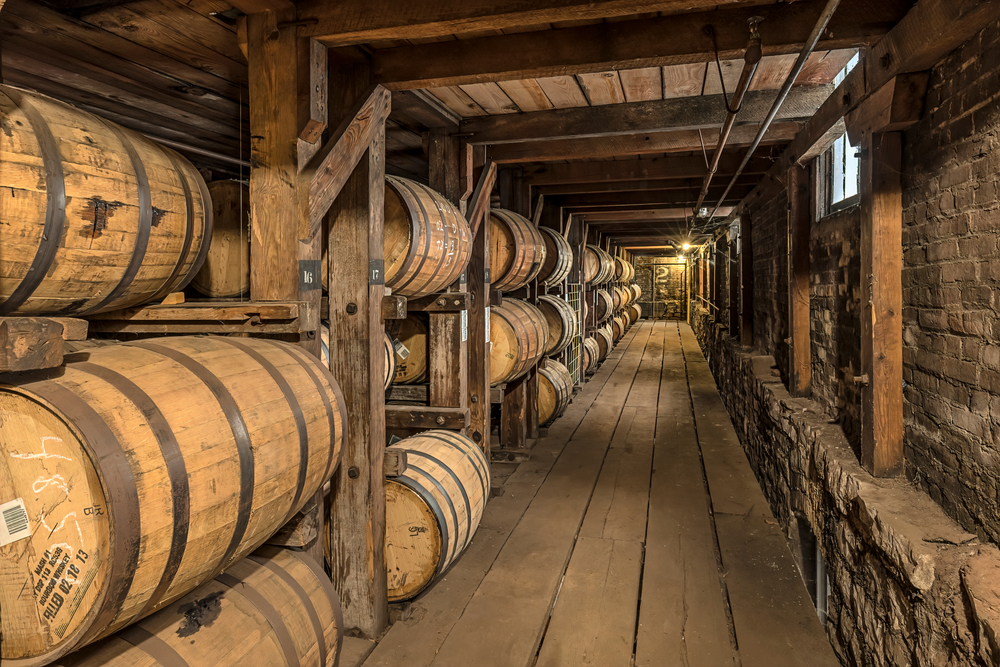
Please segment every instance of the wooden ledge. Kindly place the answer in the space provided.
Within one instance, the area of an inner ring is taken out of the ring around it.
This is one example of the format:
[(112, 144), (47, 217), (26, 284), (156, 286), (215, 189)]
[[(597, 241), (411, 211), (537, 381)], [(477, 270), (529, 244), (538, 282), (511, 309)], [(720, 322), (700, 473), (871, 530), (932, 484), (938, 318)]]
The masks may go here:
[(428, 296), (408, 301), (405, 305), (409, 311), (438, 312), (458, 312), (468, 310), (471, 303), (471, 295), (466, 292), (448, 292), (444, 293), (434, 294)]
[(467, 428), (470, 423), (470, 412), (468, 408), (418, 406), (398, 405), (387, 405), (385, 409), (386, 429), (395, 429), (424, 428), (430, 429), (441, 428), (457, 430)]
[(311, 317), (313, 306), (309, 301), (271, 302), (205, 301), (171, 305), (152, 305), (99, 314), (89, 317), (91, 331), (106, 333), (224, 334), (235, 333), (276, 334), (300, 334), (304, 332), (306, 323), (316, 321)]

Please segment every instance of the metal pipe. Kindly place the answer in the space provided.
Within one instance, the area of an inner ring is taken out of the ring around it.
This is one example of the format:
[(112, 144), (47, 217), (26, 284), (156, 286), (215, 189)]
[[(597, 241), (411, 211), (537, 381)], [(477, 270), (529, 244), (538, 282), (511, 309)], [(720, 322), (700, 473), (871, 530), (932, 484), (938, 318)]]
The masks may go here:
[[(727, 115), (721, 130), (715, 152), (702, 186), (695, 209), (699, 209), (707, 195), (711, 181), (718, 168), (721, 157), (740, 109), (744, 97), (749, 87), (762, 56), (761, 39), (757, 25), (763, 18), (755, 16), (749, 19), (750, 32), (751, 36), (746, 50), (744, 54), (744, 65), (739, 81), (731, 99), (727, 101)], [(722, 81), (722, 75), (720, 66), (720, 85)]]
[(200, 148), (160, 137), (145, 134), (145, 136), (158, 143), (182, 152), (186, 152), (207, 157), (212, 159), (246, 168), (251, 168), (250, 162), (218, 152)]
[(736, 172), (708, 219), (712, 219), (721, 206), (726, 197), (745, 168), (779, 110), (808, 58), (812, 53), (822, 34), (825, 30), (841, 0), (828, 0), (793, 68), (789, 73), (770, 110)]

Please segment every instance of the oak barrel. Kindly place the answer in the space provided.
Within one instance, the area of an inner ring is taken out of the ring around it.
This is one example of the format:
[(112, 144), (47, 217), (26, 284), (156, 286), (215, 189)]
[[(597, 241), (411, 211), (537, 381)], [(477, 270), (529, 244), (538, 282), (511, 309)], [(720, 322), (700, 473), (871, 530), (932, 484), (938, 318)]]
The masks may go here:
[(584, 340), (583, 350), (586, 363), (584, 367), (584, 373), (593, 372), (601, 359), (600, 350), (597, 340), (593, 337), (589, 337)]
[(613, 341), (616, 343), (621, 340), (625, 333), (627, 328), (627, 320), (624, 315), (617, 315), (612, 321), (612, 333)]
[(419, 297), (441, 291), (458, 280), (471, 258), (472, 242), (470, 227), (459, 209), (440, 193), (415, 181), (395, 176), (386, 176), (384, 232), (385, 284), (396, 294), (409, 297)]
[(599, 352), (599, 360), (602, 361), (606, 358), (613, 347), (614, 343), (612, 332), (605, 327), (596, 330), (594, 334), (594, 338), (597, 344)]
[(393, 382), (397, 384), (415, 384), (426, 380), (428, 376), (428, 360), (429, 356), (428, 339), (428, 320), (425, 314), (413, 312), (404, 320), (393, 320), (386, 322), (387, 333), (391, 339), (391, 345), (395, 348), (394, 361), (395, 372)]
[(544, 295), (539, 297), (538, 309), (542, 312), (548, 327), (548, 345), (544, 353), (547, 356), (558, 354), (565, 350), (572, 342), (578, 331), (576, 314), (571, 306), (563, 298), (553, 295)]
[(633, 303), (630, 307), (632, 324), (642, 318), (642, 310), (639, 304)]
[(426, 588), (437, 575), (445, 571), (460, 555), (469, 543), (478, 528), (490, 489), (490, 475), (489, 464), (479, 447), (471, 440), (456, 432), (441, 430), (430, 430), (405, 439), (387, 449), (406, 451), (407, 465), (404, 474), (387, 480), (386, 489), (385, 557), (388, 576), (388, 598), (393, 602), (412, 598)]
[[(396, 355), (392, 340), (387, 333), (383, 332), (384, 384), (384, 388), (387, 389), (392, 385), (396, 370)], [(324, 364), (329, 368), (329, 343), (330, 333), (328, 324), (325, 320), (321, 327), (321, 341), (322, 359)]]
[(642, 293), (641, 287), (637, 284), (632, 284), (629, 289), (633, 292), (633, 302), (639, 299)]
[(23, 537), (0, 550), (3, 665), (42, 665), (118, 629), (186, 594), (251, 552), (278, 529), (313, 496), (338, 465), (346, 415), (344, 400), (336, 381), (318, 359), (289, 343), (251, 338), (215, 337), (169, 337), (88, 349), (67, 357), (65, 367), (0, 387), (0, 452), (0, 507), (25, 507), (27, 523)]
[(182, 289), (201, 268), (212, 234), (212, 218), (208, 190), (200, 174), (185, 158), (135, 132), (48, 97), (7, 86), (0, 86), (0, 187), (6, 193), (0, 200), (0, 314), (82, 315), (137, 306)]
[(614, 310), (613, 298), (609, 292), (603, 289), (597, 289), (595, 296), (595, 318), (598, 323), (606, 321), (612, 314)]
[(618, 257), (614, 257), (615, 276), (615, 280), (622, 282), (629, 282), (633, 279), (635, 274), (633, 265), (625, 259)]
[(545, 258), (538, 276), (539, 283), (548, 286), (552, 286), (562, 283), (570, 273), (573, 259), (573, 251), (565, 237), (556, 230), (548, 227), (539, 227), (545, 246)]
[(572, 395), (573, 379), (565, 365), (557, 361), (550, 359), (539, 369), (538, 380), (538, 417), (540, 426), (545, 424), (562, 415), (568, 405)]
[(520, 377), (543, 355), (548, 343), (548, 326), (543, 315), (539, 309), (524, 301), (513, 299), (504, 299), (502, 306), (490, 307), (491, 376), (490, 381), (492, 386)]
[(530, 220), (512, 211), (497, 208), (490, 210), (490, 276), (493, 289), (504, 291), (519, 289), (535, 278), (539, 273), (546, 258), (546, 246), (542, 235)]
[(141, 665), (208, 667), (234, 667), (246, 665), (266, 665), (270, 667), (326, 667), (337, 663), (343, 639), (342, 611), (339, 596), (321, 566), (304, 552), (265, 545), (220, 575), (138, 623), (57, 662), (56, 667), (135, 667)]
[(612, 298), (613, 308), (616, 312), (622, 308), (624, 299), (623, 296), (623, 288), (619, 286), (612, 287), (611, 294)]
[(191, 282), (191, 286), (202, 294), (215, 298), (234, 298), (248, 293), (250, 284), (250, 202), (248, 186), (233, 180), (209, 182), (208, 187), (212, 205), (213, 229), (205, 262)]
[(607, 282), (614, 276), (614, 263), (612, 257), (606, 252), (598, 246), (588, 244), (584, 251), (583, 265), (585, 282), (592, 284), (602, 284)]

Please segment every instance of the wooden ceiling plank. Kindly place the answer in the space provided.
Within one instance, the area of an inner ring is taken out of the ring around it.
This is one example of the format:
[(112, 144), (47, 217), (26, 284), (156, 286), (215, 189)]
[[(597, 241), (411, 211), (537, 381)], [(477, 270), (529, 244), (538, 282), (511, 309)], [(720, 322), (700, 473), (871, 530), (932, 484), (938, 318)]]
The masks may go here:
[[(738, 83), (744, 64), (742, 59), (720, 60), (720, 63), (712, 62), (707, 63), (707, 75), (705, 79), (704, 94), (710, 95), (726, 94), (731, 97)], [(721, 83), (719, 74), (720, 64), (722, 72)]]
[(552, 109), (555, 107), (535, 79), (526, 79), (514, 81), (498, 82), (499, 86), (522, 112), (531, 112)]
[[(167, 29), (180, 33), (202, 44), (207, 48), (238, 63), (246, 63), (237, 43), (235, 30), (221, 23), (211, 20), (205, 20), (204, 16), (174, 0), (134, 0), (126, 7), (134, 15), (148, 19)], [(89, 15), (84, 20), (91, 23)]]
[[(767, 17), (760, 27), (765, 55), (798, 54), (824, 4), (821, 0), (801, 0), (792, 4), (731, 8), (650, 19), (608, 23), (557, 30), (522, 33), (376, 51), (372, 55), (374, 77), (391, 89), (417, 88), (569, 75), (593, 72), (709, 62), (715, 58), (713, 43), (702, 30), (705, 25), (714, 24), (722, 59), (741, 58), (747, 44), (747, 19), (758, 13)], [(877, 41), (902, 14), (896, 2), (871, 3), (866, 0), (844, 0), (817, 48), (821, 50), (848, 48)]]
[(623, 70), (619, 74), (626, 102), (632, 102), (658, 100), (663, 98), (662, 69), (657, 67)]
[(621, 81), (616, 71), (597, 73), (588, 73), (577, 75), (578, 82), (591, 106), (596, 106), (612, 104), (620, 104), (626, 101)]
[(247, 99), (244, 74), (243, 78), (235, 81), (226, 79), (192, 66), (173, 57), (83, 22), (59, 14), (29, 0), (8, 0), (0, 17), (0, 23), (6, 27), (13, 26), (25, 38), (40, 42), (70, 53), (62, 45), (70, 45), (73, 41), (87, 43), (91, 48), (106, 52), (111, 57), (117, 57), (174, 79), (181, 85), (197, 86), (216, 93), (231, 100)]
[(489, 115), (514, 114), (519, 112), (518, 108), (496, 82), (477, 84), (466, 84), (458, 86)]
[(412, 129), (447, 127), (457, 127), (461, 117), (437, 98), (426, 91), (415, 90), (413, 91), (394, 91), (392, 95), (392, 111), (391, 116)]
[(777, 90), (781, 88), (798, 57), (799, 56), (792, 54), (777, 56), (769, 56), (761, 59), (749, 89), (754, 91), (765, 90)]
[(556, 109), (590, 106), (579, 84), (573, 76), (557, 76), (536, 79), (538, 84)]
[(795, 85), (818, 85), (832, 82), (837, 74), (844, 68), (857, 52), (857, 49), (841, 49), (821, 52), (814, 52), (805, 63), (802, 70), (796, 80)]
[(706, 63), (693, 63), (689, 64), (669, 65), (662, 68), (663, 87), (662, 96), (666, 99), (701, 95), (706, 83)]
[(269, 11), (276, 11), (294, 9), (294, 3), (290, 0), (227, 0), (233, 7), (247, 14), (251, 14)]
[[(713, 128), (720, 128), (726, 117), (726, 103), (722, 95), (716, 95), (543, 111), (505, 116), (480, 117), (462, 121), (460, 127), (468, 142), (477, 145), (488, 144), (493, 146), (542, 140), (614, 136), (640, 133)], [(791, 90), (775, 119), (779, 121), (807, 120), (833, 91), (833, 85), (800, 88)], [(764, 120), (774, 100), (774, 91), (758, 91), (746, 94), (735, 126), (758, 124)], [(705, 136), (706, 144), (714, 145), (717, 133), (707, 132)]]
[(481, 107), (460, 88), (456, 86), (452, 87), (430, 88), (426, 91), (437, 98), (447, 107), (461, 117), (484, 116), (488, 113)]
[[(531, 166), (525, 169), (522, 177), (534, 187), (585, 182), (590, 183), (610, 183), (648, 179), (703, 178), (707, 166), (701, 155), (693, 156), (672, 156), (609, 162), (574, 162)], [(764, 174), (774, 162), (763, 154), (751, 159), (744, 171), (745, 175)], [(742, 158), (735, 150), (723, 154), (719, 167), (719, 173), (734, 173)]]

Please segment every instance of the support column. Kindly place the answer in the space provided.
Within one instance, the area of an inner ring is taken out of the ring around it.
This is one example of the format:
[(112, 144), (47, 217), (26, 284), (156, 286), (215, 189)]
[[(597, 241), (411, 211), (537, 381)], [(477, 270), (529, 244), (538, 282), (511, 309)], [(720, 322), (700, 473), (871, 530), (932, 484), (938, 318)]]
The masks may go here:
[(741, 314), (740, 333), (740, 343), (747, 348), (753, 345), (753, 267), (752, 216), (745, 212), (741, 216), (740, 253), (740, 310)]
[[(489, 275), (490, 256), (489, 251), (489, 192), (485, 196), (484, 210), (473, 238), (473, 251), (467, 272), (468, 290), (471, 295), (472, 302), (468, 318), (468, 402), (470, 410), (470, 437), (482, 448), (488, 460), (490, 456), (490, 356), (489, 333), (489, 296), (491, 279)], [(471, 147), (472, 182), (479, 184), (487, 167), (484, 147)], [(470, 210), (477, 203), (472, 199), (469, 204)], [(459, 153), (467, 155), (465, 147)], [(476, 221), (470, 219), (471, 224), (476, 225)]]
[(810, 265), (809, 243), (811, 222), (813, 216), (810, 169), (806, 167), (793, 166), (788, 172), (787, 179), (788, 205), (788, 293), (790, 350), (789, 355), (789, 392), (794, 396), (808, 396), (811, 392), (810, 300), (809, 293)]

